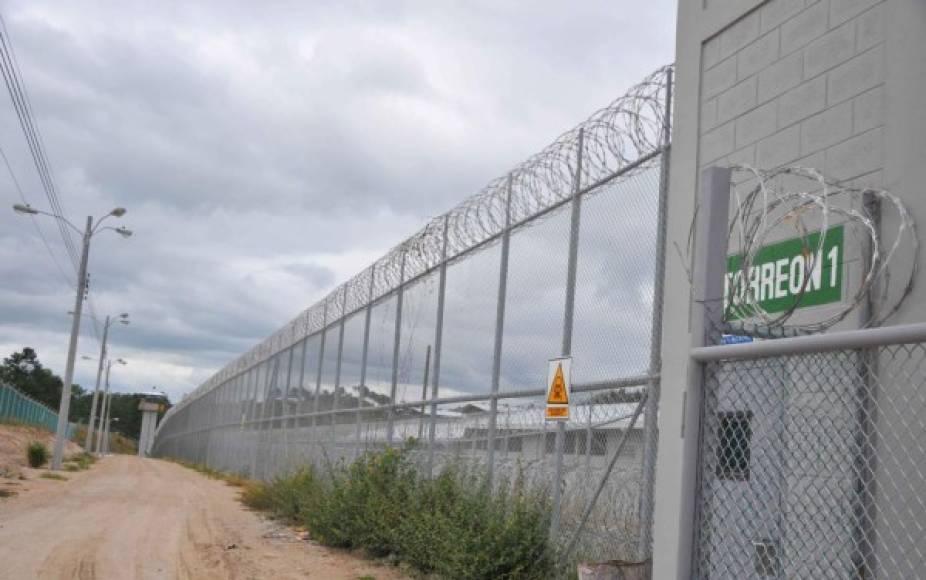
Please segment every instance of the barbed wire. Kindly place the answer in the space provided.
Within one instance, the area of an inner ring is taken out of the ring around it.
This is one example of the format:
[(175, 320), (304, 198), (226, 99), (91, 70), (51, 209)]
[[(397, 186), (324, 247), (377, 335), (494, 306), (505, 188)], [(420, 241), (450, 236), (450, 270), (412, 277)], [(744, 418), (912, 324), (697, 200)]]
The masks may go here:
[[(577, 186), (587, 189), (610, 179), (627, 179), (650, 166), (644, 162), (660, 153), (669, 143), (666, 103), (666, 89), (673, 65), (668, 65), (657, 70), (612, 103), (596, 112), (578, 126), (564, 133), (541, 151), (494, 180), (445, 214), (432, 219), (418, 232), (392, 249), (372, 265), (331, 292), (328, 296), (309, 307), (284, 327), (227, 365), (197, 388), (186, 400), (191, 401), (236, 374), (264, 360), (358, 308), (395, 290), (403, 283), (436, 267), (445, 259), (449, 260), (501, 234), (507, 223), (515, 224), (526, 221), (567, 200), (574, 194)], [(576, 175), (580, 148), (582, 155), (581, 171)]]
[[(732, 166), (734, 202), (727, 245), (741, 257), (739, 267), (727, 287), (724, 300), (726, 320), (733, 315), (743, 324), (751, 323), (765, 329), (788, 329), (803, 333), (820, 332), (842, 321), (852, 312), (861, 309), (862, 327), (879, 326), (892, 316), (913, 289), (919, 246), (914, 221), (902, 200), (886, 190), (852, 186), (828, 179), (817, 169), (795, 166), (765, 170), (743, 165)], [(811, 287), (811, 280), (822, 273), (825, 248), (829, 227), (842, 224), (855, 239), (859, 268), (858, 283), (844, 302), (833, 309), (819, 310), (823, 317), (815, 321), (803, 315), (797, 323), (789, 324)], [(758, 272), (754, 267), (758, 254), (769, 242), (782, 238), (782, 234), (797, 234), (802, 253), (799, 284), (792, 303), (781, 312), (771, 315), (762, 305), (756, 283)], [(895, 263), (898, 252), (904, 245), (909, 252), (901, 264)], [(881, 220), (884, 210), (893, 210), (895, 220)], [(899, 294), (890, 287), (898, 281), (902, 285)], [(884, 222), (893, 226), (884, 232)]]

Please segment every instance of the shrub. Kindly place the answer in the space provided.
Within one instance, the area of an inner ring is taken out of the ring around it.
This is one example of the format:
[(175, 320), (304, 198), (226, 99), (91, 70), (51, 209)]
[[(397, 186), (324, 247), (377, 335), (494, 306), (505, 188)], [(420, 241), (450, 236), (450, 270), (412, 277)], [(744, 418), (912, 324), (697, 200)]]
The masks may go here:
[(292, 524), (301, 523), (307, 514), (309, 505), (318, 497), (319, 490), (312, 468), (303, 468), (288, 476), (279, 477), (268, 483), (262, 482), (256, 482), (246, 485), (241, 494), (241, 499), (245, 505), (257, 510), (270, 512), (273, 516)]
[(26, 452), (28, 464), (33, 468), (38, 468), (47, 463), (49, 456), (49, 452), (46, 446), (40, 442), (34, 441), (28, 445)]
[(527, 490), (520, 478), (512, 482), (501, 482), (493, 492), (483, 479), (448, 470), (431, 479), (420, 476), (405, 451), (387, 450), (383, 452), (364, 455), (349, 466), (332, 466), (323, 477), (310, 467), (266, 483), (253, 483), (242, 492), (243, 503), (292, 523), (302, 524), (316, 540), (330, 546), (346, 548), (361, 548), (376, 556), (390, 556), (408, 563), (424, 572), (450, 578), (545, 578), (550, 576), (554, 564), (551, 546), (548, 541), (549, 504), (544, 494)]

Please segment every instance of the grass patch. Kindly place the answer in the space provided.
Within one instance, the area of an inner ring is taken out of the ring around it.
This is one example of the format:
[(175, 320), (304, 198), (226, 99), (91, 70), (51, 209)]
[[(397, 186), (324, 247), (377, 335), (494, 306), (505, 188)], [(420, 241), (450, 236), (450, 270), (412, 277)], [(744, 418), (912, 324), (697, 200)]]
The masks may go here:
[(12, 490), (0, 488), (0, 498), (7, 498), (12, 497), (17, 495), (17, 492)]
[(234, 487), (244, 488), (251, 485), (251, 481), (242, 475), (225, 473), (203, 464), (198, 464), (177, 460), (173, 460), (173, 462), (195, 471), (211, 479), (221, 480)]
[(86, 452), (82, 452), (66, 458), (67, 463), (64, 466), (67, 471), (81, 471), (89, 469), (97, 460), (95, 456)]
[(45, 479), (59, 481), (68, 481), (68, 478), (60, 474), (53, 472), (45, 472), (40, 475), (40, 478)]
[(482, 480), (449, 469), (433, 479), (422, 477), (408, 459), (406, 451), (388, 450), (366, 455), (349, 465), (330, 468), (324, 475), (309, 466), (270, 482), (249, 484), (242, 492), (241, 499), (249, 507), (266, 512), (289, 523), (305, 527), (313, 538), (329, 546), (363, 550), (373, 556), (403, 561), (422, 572), (449, 578), (490, 578), (529, 579), (551, 577), (554, 565), (554, 552), (548, 540), (550, 508), (545, 495), (528, 490), (521, 479), (500, 484), (495, 491), (489, 490)]
[(49, 456), (49, 450), (42, 442), (34, 441), (27, 446), (26, 453), (28, 465), (33, 468), (38, 468), (47, 463)]

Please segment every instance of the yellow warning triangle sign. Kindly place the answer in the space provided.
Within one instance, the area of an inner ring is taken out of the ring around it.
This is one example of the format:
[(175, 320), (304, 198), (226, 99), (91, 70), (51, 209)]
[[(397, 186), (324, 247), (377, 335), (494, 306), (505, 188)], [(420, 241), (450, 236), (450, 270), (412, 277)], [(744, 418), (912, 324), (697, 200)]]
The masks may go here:
[(568, 404), (569, 402), (563, 371), (562, 363), (558, 363), (557, 369), (551, 385), (549, 386), (547, 404)]

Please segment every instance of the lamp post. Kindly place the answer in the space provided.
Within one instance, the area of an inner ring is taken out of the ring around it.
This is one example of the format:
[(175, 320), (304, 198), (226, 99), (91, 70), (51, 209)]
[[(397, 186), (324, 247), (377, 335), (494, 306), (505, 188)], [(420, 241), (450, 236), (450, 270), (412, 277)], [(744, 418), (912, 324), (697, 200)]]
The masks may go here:
[(125, 325), (129, 324), (129, 313), (123, 313), (114, 318), (108, 315), (105, 321), (100, 354), (98, 361), (98, 370), (96, 378), (96, 383), (91, 404), (91, 409), (84, 447), (85, 451), (90, 452), (91, 448), (94, 427), (102, 377), (104, 364), (107, 353), (107, 347), (108, 331), (110, 327), (117, 322)]
[(105, 429), (105, 433), (104, 448), (103, 453), (108, 454), (110, 446), (110, 428), (111, 422), (119, 422), (119, 418), (114, 418), (110, 419), (107, 417)]
[[(128, 363), (124, 360), (120, 358), (115, 360), (108, 360), (106, 365), (105, 382), (105, 389), (100, 417), (99, 427), (97, 431), (97, 440), (95, 448), (97, 454), (102, 454), (104, 446), (104, 429), (109, 418), (111, 405), (111, 398), (109, 380), (111, 368), (114, 363), (125, 365)], [(108, 433), (105, 434), (108, 438)]]
[(82, 251), (78, 272), (76, 297), (64, 379), (61, 396), (51, 469), (60, 471), (63, 457), (64, 445), (67, 435), (67, 431), (74, 366), (79, 334), (84, 295), (86, 290), (89, 250), (91, 238), (102, 230), (110, 229), (125, 237), (131, 236), (132, 232), (123, 227), (117, 228), (99, 227), (109, 216), (120, 217), (126, 213), (125, 208), (117, 207), (94, 224), (93, 216), (87, 216), (86, 226), (83, 232), (61, 216), (35, 209), (28, 205), (16, 204), (12, 208), (18, 213), (28, 215), (47, 215), (64, 222), (82, 237)]

